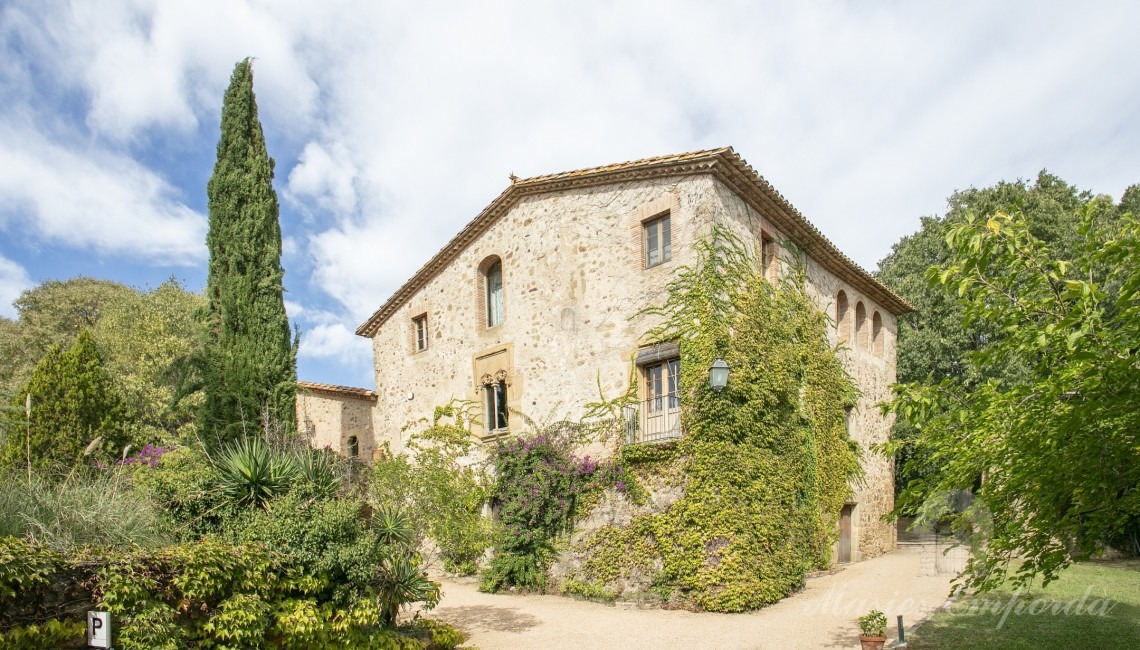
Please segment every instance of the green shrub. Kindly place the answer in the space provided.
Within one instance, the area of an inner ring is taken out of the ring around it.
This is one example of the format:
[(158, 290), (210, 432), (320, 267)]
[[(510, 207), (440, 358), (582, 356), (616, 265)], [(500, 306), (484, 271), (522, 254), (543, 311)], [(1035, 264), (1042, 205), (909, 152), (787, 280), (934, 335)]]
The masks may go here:
[(296, 488), (301, 490), (308, 496), (319, 499), (330, 499), (336, 497), (341, 491), (344, 486), (341, 476), (340, 462), (334, 452), (327, 450), (306, 449), (299, 450), (296, 454), (296, 464), (299, 484)]
[(193, 447), (180, 447), (162, 455), (155, 467), (142, 466), (131, 469), (131, 489), (148, 500), (154, 510), (161, 514), (164, 528), (173, 536), (184, 541), (190, 541), (216, 530), (236, 511), (236, 507), (217, 489), (215, 472), (210, 462), (202, 452)]
[(415, 542), (414, 531), (412, 521), (407, 515), (392, 507), (382, 506), (375, 510), (372, 518), (373, 528), (382, 543), (411, 549)]
[(480, 580), (479, 590), (494, 593), (506, 588), (513, 587), (531, 590), (544, 590), (547, 583), (547, 570), (553, 557), (553, 549), (546, 545), (528, 547), (523, 553), (504, 550), (498, 551), (483, 571)]
[(0, 632), (0, 646), (8, 650), (44, 650), (45, 648), (74, 647), (76, 639), (82, 638), (86, 631), (86, 623), (78, 620), (69, 620), (51, 619), (39, 624), (33, 623), (13, 628), (8, 631)]
[(108, 460), (119, 456), (129, 441), (123, 427), (124, 407), (115, 381), (105, 370), (94, 340), (88, 331), (82, 331), (68, 351), (54, 345), (37, 364), (28, 382), (14, 397), (11, 406), (22, 411), (30, 398), (30, 421), (20, 413), (19, 421), (28, 427), (8, 425), (8, 434), (0, 442), (0, 469), (23, 469), (30, 465), (39, 470), (69, 469), (96, 459)]
[(457, 647), (465, 641), (466, 637), (463, 633), (448, 625), (429, 619), (418, 619), (400, 628), (401, 632), (409, 636), (420, 639), (427, 643), (427, 650), (440, 650)]
[(428, 536), (437, 544), (445, 570), (466, 575), (476, 573), (478, 561), (491, 543), (491, 524), (483, 515), (483, 506), (487, 499), (486, 479), (481, 468), (463, 464), (459, 461), (470, 452), (472, 443), (469, 432), (455, 425), (442, 424), (437, 421), (434, 425), (412, 436), (408, 445), (413, 453), (384, 458), (374, 463), (370, 481), (370, 499), (378, 505), (396, 507), (407, 511), (416, 523), (416, 536)]
[(364, 504), (354, 499), (341, 499), (322, 501), (306, 498), (298, 493), (292, 493), (268, 503), (266, 509), (249, 509), (229, 521), (220, 536), (231, 543), (259, 543), (290, 556), (311, 575), (319, 576), (327, 585), (326, 594), (331, 597), (337, 592), (339, 601), (360, 593), (377, 584), (378, 567), (387, 555), (388, 547), (370, 527), (369, 522), (363, 515)]
[(0, 647), (18, 650), (34, 650), (57, 647), (82, 635), (86, 624), (77, 619), (76, 601), (82, 602), (83, 598), (75, 573), (71, 571), (63, 555), (21, 538), (0, 536), (0, 608)]
[(609, 589), (601, 581), (585, 582), (571, 578), (564, 580), (560, 591), (564, 594), (574, 595), (591, 600), (598, 600), (608, 602), (614, 601), (615, 597), (613, 590)]
[(327, 577), (312, 573), (288, 555), (255, 544), (231, 545), (208, 540), (151, 550), (94, 550), (66, 557), (21, 539), (0, 537), (0, 593), (6, 606), (0, 612), (0, 640), (5, 648), (75, 647), (82, 638), (84, 612), (95, 607), (112, 613), (115, 647), (124, 650), (177, 649), (187, 647), (295, 649), (316, 647), (347, 650), (351, 648), (451, 648), (463, 641), (462, 634), (445, 625), (420, 619), (399, 627), (383, 610), (396, 611), (385, 597), (398, 599), (395, 608), (417, 595), (408, 591), (369, 590), (336, 604), (320, 595), (328, 585)]

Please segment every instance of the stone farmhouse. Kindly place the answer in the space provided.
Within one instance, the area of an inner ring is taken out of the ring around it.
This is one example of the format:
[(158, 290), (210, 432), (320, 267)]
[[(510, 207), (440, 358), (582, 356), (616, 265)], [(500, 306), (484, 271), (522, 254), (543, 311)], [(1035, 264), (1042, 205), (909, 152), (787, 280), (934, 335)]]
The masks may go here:
[[(537, 419), (580, 417), (584, 405), (598, 398), (598, 383), (609, 398), (626, 391), (631, 374), (637, 378), (640, 401), (628, 428), (629, 442), (664, 440), (684, 435), (679, 423), (678, 362), (676, 345), (645, 346), (641, 335), (654, 324), (636, 313), (664, 298), (664, 289), (679, 267), (695, 261), (694, 245), (716, 225), (727, 227), (756, 249), (771, 279), (786, 271), (788, 241), (803, 251), (809, 292), (834, 322), (833, 339), (862, 395), (849, 417), (850, 435), (864, 446), (887, 440), (891, 423), (873, 405), (888, 398), (896, 375), (896, 317), (913, 308), (844, 255), (730, 147), (513, 180), (511, 184), (374, 312), (355, 332), (372, 340), (376, 391), (302, 382), (297, 402), (299, 426), (310, 433), (316, 446), (330, 446), (351, 457), (371, 458), (386, 442), (394, 453), (405, 446), (405, 424), (432, 416), (434, 408), (459, 397), (481, 406), (481, 415), (466, 425), (485, 441), (523, 428), (517, 410)], [(895, 544), (894, 527), (880, 518), (893, 507), (893, 465), (890, 459), (865, 453), (866, 478), (841, 516), (837, 561), (844, 562), (880, 554)]]

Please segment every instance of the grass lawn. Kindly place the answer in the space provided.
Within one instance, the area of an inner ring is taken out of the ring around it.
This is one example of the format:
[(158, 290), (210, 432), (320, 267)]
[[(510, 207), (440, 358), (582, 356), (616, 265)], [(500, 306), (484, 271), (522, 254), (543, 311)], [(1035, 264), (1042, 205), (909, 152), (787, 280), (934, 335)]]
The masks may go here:
[(940, 612), (918, 628), (908, 640), (909, 649), (922, 650), (969, 648), (973, 649), (1030, 650), (1054, 648), (1074, 649), (1083, 648), (1134, 650), (1140, 647), (1140, 560), (1084, 562), (1066, 570), (1044, 590), (1039, 586), (1020, 593), (1005, 591), (964, 598), (950, 610)]

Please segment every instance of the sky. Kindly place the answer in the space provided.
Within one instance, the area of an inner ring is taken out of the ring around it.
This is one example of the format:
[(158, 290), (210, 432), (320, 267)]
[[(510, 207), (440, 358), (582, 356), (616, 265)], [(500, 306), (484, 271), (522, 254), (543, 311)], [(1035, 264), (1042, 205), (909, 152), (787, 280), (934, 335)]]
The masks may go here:
[(1140, 177), (1140, 58), (1134, 41), (1140, 2), (772, 2), (594, 1), (372, 2), (280, 0), (0, 0), (0, 316), (15, 317), (12, 299), (40, 281), (86, 275), (149, 289), (172, 277), (196, 291), (206, 284), (206, 186), (215, 158), (222, 95), (237, 61), (253, 56), (256, 93), (281, 205), (287, 309), (302, 335), (298, 364), (301, 380), (373, 387), (370, 344), (352, 332), (399, 286), (508, 185), (510, 173), (525, 177), (684, 151), (731, 146), (844, 252), (872, 272), (898, 239), (917, 230), (921, 216), (942, 214), (953, 191), (1033, 177), (1044, 168), (1078, 187), (1117, 198)]

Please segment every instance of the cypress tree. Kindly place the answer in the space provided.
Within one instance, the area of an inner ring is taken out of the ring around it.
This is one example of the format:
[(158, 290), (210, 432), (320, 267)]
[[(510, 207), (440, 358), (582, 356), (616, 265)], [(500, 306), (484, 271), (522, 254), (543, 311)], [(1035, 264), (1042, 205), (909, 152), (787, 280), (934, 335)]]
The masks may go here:
[(233, 439), (258, 426), (281, 425), (287, 432), (295, 429), (296, 342), (291, 333), (284, 305), (278, 197), (272, 185), (274, 164), (267, 151), (254, 94), (251, 60), (245, 59), (236, 66), (224, 98), (216, 164), (207, 188), (209, 217), (207, 244), (210, 254), (207, 285), (207, 339), (204, 355), (204, 399), (199, 418), (199, 434), (214, 445)]
[(54, 344), (36, 366), (24, 390), (14, 397), (11, 410), (18, 413), (22, 421), (26, 396), (31, 394), (31, 414), (29, 430), (25, 432), (24, 423), (13, 417), (9, 419), (1, 464), (10, 468), (21, 468), (25, 465), (29, 444), (32, 467), (49, 468), (61, 465), (70, 466), (79, 461), (89, 444), (96, 439), (102, 439), (90, 452), (94, 457), (106, 460), (120, 455), (127, 441), (122, 424), (124, 409), (116, 386), (104, 368), (94, 340), (85, 330), (78, 337), (74, 345), (66, 352)]

